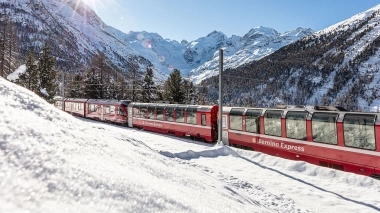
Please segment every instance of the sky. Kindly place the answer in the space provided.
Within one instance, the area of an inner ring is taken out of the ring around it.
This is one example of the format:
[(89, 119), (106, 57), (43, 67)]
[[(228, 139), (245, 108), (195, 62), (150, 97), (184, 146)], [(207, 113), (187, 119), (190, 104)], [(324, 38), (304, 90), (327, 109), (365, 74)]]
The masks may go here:
[(260, 26), (271, 27), (281, 33), (301, 27), (306, 28), (310, 28), (316, 31), (321, 30), (380, 4), (380, 0), (320, 0), (316, 1), (310, 0), (238, 0), (234, 1), (228, 0), (82, 0), (92, 7), (105, 23), (118, 29), (126, 33), (130, 31), (144, 31), (157, 33), (165, 39), (168, 39), (180, 41), (184, 39), (188, 41), (192, 41), (207, 35), (214, 30), (224, 32), (229, 38), (233, 35), (244, 36), (250, 29)]
[(58, 213), (69, 212), (95, 213), (100, 212), (258, 212), (299, 212), (318, 213), (322, 212), (373, 213), (380, 212), (380, 181), (367, 177), (312, 165), (304, 162), (287, 160), (252, 151), (238, 149), (226, 146), (197, 142), (184, 138), (175, 137), (73, 117), (49, 104), (33, 93), (0, 77), (0, 212), (54, 212)]

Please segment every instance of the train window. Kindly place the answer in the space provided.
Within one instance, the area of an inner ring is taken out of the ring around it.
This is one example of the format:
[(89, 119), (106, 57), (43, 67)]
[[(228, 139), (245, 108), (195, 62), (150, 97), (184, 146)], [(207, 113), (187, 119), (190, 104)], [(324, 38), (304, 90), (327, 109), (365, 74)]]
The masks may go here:
[(286, 133), (288, 138), (300, 139), (301, 140), (306, 140), (307, 135), (306, 134), (306, 117), (307, 113), (305, 112), (293, 112), (289, 111), (286, 116)]
[(89, 104), (89, 107), (90, 111), (95, 112), (96, 111), (95, 106), (94, 104)]
[(375, 126), (374, 128), (375, 120), (375, 115), (356, 115), (346, 114), (343, 121), (344, 137), (345, 145), (350, 147), (359, 148), (370, 150), (376, 150), (375, 137)]
[(105, 113), (108, 114), (110, 113), (110, 106), (106, 106), (105, 109)]
[(281, 119), (282, 111), (267, 110), (265, 113), (264, 118), (264, 123), (265, 133), (266, 135), (281, 136)]
[(191, 124), (196, 125), (196, 116), (197, 108), (187, 108), (186, 113), (187, 111), (187, 124)]
[(246, 131), (249, 132), (255, 133), (259, 133), (259, 119), (261, 114), (261, 110), (247, 110), (246, 115), (245, 113), (246, 119)]
[(148, 106), (148, 117), (146, 118), (151, 119), (155, 119), (154, 116), (154, 114), (155, 106)]
[(156, 109), (156, 119), (158, 120), (162, 120), (160, 121), (164, 120), (164, 107), (162, 106), (157, 106)]
[(176, 110), (176, 122), (180, 123), (184, 123), (184, 108), (181, 108), (177, 107)]
[(337, 144), (337, 136), (336, 121), (338, 114), (334, 113), (314, 113), (312, 117), (312, 134), (313, 140), (314, 142), (318, 142), (332, 144)]
[(230, 112), (230, 128), (233, 130), (237, 130), (242, 131), (242, 117), (244, 110), (245, 109), (237, 109), (232, 108)]
[(172, 121), (170, 122), (174, 121), (174, 119), (173, 108), (171, 107), (167, 107), (166, 110), (166, 121)]
[(110, 112), (111, 114), (115, 114), (115, 106), (110, 106)]
[(207, 122), (206, 121), (206, 114), (202, 114), (201, 117), (201, 124), (202, 126), (206, 126)]
[(133, 117), (140, 117), (140, 110), (138, 105), (134, 105), (133, 108)]
[(142, 118), (148, 118), (147, 113), (147, 107), (142, 106), (141, 108), (140, 106), (140, 114)]

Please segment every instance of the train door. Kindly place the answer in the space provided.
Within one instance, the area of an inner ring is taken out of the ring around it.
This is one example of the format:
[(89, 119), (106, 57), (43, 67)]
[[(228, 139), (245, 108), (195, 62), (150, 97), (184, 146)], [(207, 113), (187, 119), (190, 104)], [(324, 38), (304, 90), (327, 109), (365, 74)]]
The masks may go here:
[(227, 115), (223, 115), (222, 118), (222, 141), (224, 145), (229, 145), (228, 134), (228, 122)]
[(100, 117), (101, 121), (104, 121), (104, 107), (105, 106), (101, 105), (100, 110)]
[(128, 127), (133, 127), (133, 121), (132, 123), (133, 115), (133, 107), (132, 106), (128, 106), (127, 110), (128, 108)]

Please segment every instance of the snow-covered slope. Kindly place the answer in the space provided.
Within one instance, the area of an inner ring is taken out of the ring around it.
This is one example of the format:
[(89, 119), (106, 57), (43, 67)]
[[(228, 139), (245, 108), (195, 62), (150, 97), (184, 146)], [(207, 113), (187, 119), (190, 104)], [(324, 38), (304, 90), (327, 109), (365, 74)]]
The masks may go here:
[(166, 40), (156, 33), (140, 32), (134, 32), (124, 33), (104, 23), (83, 1), (73, 0), (0, 0), (5, 3), (6, 10), (11, 14), (12, 19), (19, 23), (23, 37), (29, 37), (28, 41), (22, 41), (22, 47), (27, 49), (31, 46), (41, 46), (44, 41), (49, 40), (54, 44), (60, 44), (57, 48), (53, 48), (53, 52), (63, 60), (71, 61), (65, 66), (72, 66), (71, 69), (81, 69), (82, 64), (86, 65), (94, 54), (102, 51), (110, 61), (122, 70), (128, 70), (128, 62), (133, 59), (143, 67), (152, 66), (158, 78), (165, 78), (175, 68), (180, 70), (185, 78), (191, 76), (193, 80), (197, 82), (209, 76), (217, 75), (217, 52), (220, 47), (226, 49), (225, 68), (232, 68), (240, 66), (269, 54), (286, 45), (312, 33), (310, 29), (299, 28), (293, 31), (281, 34), (270, 28), (261, 27), (255, 28), (242, 37), (238, 36), (227, 37), (221, 32), (212, 32), (206, 36), (190, 42), (184, 41)]

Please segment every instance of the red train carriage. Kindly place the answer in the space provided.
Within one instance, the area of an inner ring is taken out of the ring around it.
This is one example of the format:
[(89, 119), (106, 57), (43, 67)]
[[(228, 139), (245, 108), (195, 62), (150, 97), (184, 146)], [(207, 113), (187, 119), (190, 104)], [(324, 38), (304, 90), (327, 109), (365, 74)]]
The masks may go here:
[(217, 139), (217, 118), (218, 106), (206, 106), (186, 105), (164, 104), (131, 103), (128, 107), (129, 123), (129, 127), (136, 127), (141, 129), (180, 136), (188, 136), (206, 141), (207, 142), (215, 142)]
[(128, 119), (127, 118), (127, 108), (128, 104), (132, 101), (124, 100), (121, 101), (117, 100), (105, 100), (93, 99), (89, 99), (86, 103), (87, 112), (86, 117), (89, 118), (97, 120), (109, 122), (123, 124), (121, 125), (127, 124)]
[(380, 113), (365, 113), (338, 111), (326, 111), (298, 109), (273, 109), (253, 108), (223, 107), (223, 139), (224, 143), (241, 147), (247, 147), (264, 153), (289, 159), (305, 161), (314, 164), (378, 178), (380, 178)]
[(64, 100), (65, 104), (64, 111), (76, 116), (85, 117), (86, 115), (86, 108), (85, 106), (87, 99), (82, 99), (68, 98)]

